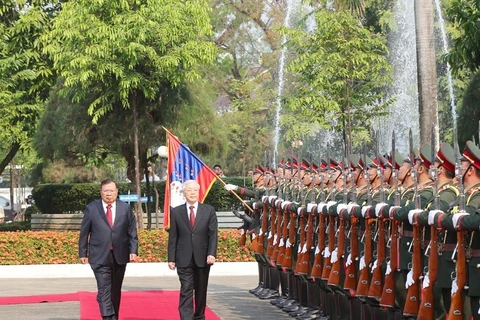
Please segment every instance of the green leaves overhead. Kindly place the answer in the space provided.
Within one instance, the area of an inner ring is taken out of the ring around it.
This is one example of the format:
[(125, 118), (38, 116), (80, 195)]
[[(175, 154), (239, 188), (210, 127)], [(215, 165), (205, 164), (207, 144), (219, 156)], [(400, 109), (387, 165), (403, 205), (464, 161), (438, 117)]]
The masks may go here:
[(368, 130), (370, 118), (375, 115), (382, 115), (389, 102), (384, 100), (386, 86), (390, 83), (391, 68), (387, 61), (388, 50), (383, 39), (362, 26), (357, 19), (347, 12), (334, 12), (326, 10), (318, 10), (315, 15), (317, 28), (313, 33), (308, 33), (298, 30), (285, 30), (290, 40), (287, 44), (289, 50), (295, 50), (296, 56), (289, 65), (288, 70), (296, 76), (293, 97), (287, 100), (286, 105), (294, 113), (289, 118), (288, 114), (284, 120), (285, 125), (290, 128), (288, 135), (290, 140), (310, 134), (320, 126), (338, 131), (349, 129), (356, 131)]
[(210, 63), (215, 59), (216, 47), (206, 39), (212, 32), (208, 15), (210, 11), (207, 1), (200, 0), (187, 2), (174, 0), (123, 1), (79, 0), (65, 3), (62, 11), (56, 19), (52, 30), (44, 39), (49, 43), (45, 50), (54, 59), (54, 65), (65, 79), (65, 85), (74, 89), (73, 102), (81, 101), (91, 95), (98, 96), (90, 105), (88, 111), (95, 123), (117, 103), (128, 109), (131, 95), (137, 92), (147, 100), (158, 99), (160, 87), (176, 86), (199, 78), (197, 66)]

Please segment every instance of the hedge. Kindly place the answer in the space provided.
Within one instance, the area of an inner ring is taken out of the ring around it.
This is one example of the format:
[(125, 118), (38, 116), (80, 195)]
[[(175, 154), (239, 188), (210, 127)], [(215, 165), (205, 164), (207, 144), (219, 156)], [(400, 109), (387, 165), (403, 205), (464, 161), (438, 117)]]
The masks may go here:
[[(41, 213), (46, 214), (73, 213), (83, 212), (85, 205), (94, 200), (99, 198), (99, 183), (84, 183), (82, 184), (41, 184), (36, 186), (32, 191), (32, 195), (36, 206)], [(216, 181), (204, 202), (213, 206), (218, 211), (230, 211), (234, 208), (238, 208), (241, 204), (231, 193), (227, 192), (223, 189), (223, 185), (220, 181)], [(118, 183), (119, 194), (136, 194), (135, 186), (129, 183)], [(163, 208), (164, 201), (165, 181), (155, 182), (155, 188), (157, 189), (159, 197), (159, 207)], [(225, 183), (230, 183), (243, 186), (244, 182), (243, 178), (224, 178)], [(150, 192), (147, 194), (155, 199), (155, 193), (150, 183)], [(155, 208), (155, 201), (149, 205), (149, 211), (153, 212)], [(146, 183), (142, 183), (142, 192), (147, 196), (146, 187)], [(246, 180), (247, 185), (251, 184), (251, 179)]]
[[(54, 264), (72, 264), (79, 263), (78, 252), (78, 240), (79, 232), (67, 231), (18, 231), (16, 232), (0, 232), (0, 250), (1, 254), (0, 263), (2, 265)], [(139, 238), (139, 256), (136, 262), (167, 262), (167, 251), (168, 233), (163, 230), (139, 230), (138, 234)], [(222, 262), (251, 261), (255, 261), (253, 254), (245, 247), (239, 247), (240, 232), (237, 230), (220, 230), (218, 240), (217, 261)]]

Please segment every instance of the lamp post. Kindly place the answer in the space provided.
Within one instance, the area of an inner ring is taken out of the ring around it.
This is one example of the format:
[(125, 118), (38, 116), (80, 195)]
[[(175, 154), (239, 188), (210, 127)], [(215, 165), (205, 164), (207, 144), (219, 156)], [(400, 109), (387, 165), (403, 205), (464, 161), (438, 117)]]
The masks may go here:
[[(161, 158), (160, 159), (160, 180), (167, 180), (163, 178), (166, 176), (165, 171), (165, 167), (164, 163), (166, 158), (168, 158), (168, 150), (166, 146), (161, 146), (157, 149), (157, 153), (156, 156)], [(156, 229), (160, 228), (159, 227), (159, 205), (158, 198), (159, 200), (158, 191), (154, 185), (155, 199), (155, 203)], [(155, 180), (155, 172), (152, 164), (152, 170), (154, 174), (154, 176), (153, 180)]]

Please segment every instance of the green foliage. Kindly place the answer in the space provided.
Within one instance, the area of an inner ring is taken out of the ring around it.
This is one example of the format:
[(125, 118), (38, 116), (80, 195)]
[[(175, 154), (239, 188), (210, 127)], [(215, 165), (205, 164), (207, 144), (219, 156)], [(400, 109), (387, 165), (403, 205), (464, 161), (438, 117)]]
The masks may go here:
[(469, 85), (464, 97), (458, 116), (458, 122), (461, 127), (461, 130), (458, 130), (458, 141), (460, 148), (464, 148), (463, 147), (467, 140), (471, 140), (473, 135), (478, 143), (480, 138), (479, 134), (480, 130), (479, 126), (480, 124), (480, 110), (479, 106), (480, 96), (480, 72), (478, 72), (473, 78)]
[[(35, 201), (36, 206), (40, 212), (45, 214), (62, 213), (74, 213), (83, 212), (85, 205), (101, 197), (99, 191), (100, 187), (98, 183), (84, 183), (82, 184), (41, 184), (36, 186), (32, 191), (32, 195)], [(238, 199), (223, 189), (223, 184), (218, 180), (212, 187), (205, 201), (207, 203), (215, 207), (216, 211), (228, 211), (241, 205)], [(133, 185), (128, 183), (117, 183), (119, 194), (136, 194), (135, 189)], [(163, 208), (164, 203), (165, 185), (165, 181), (155, 182), (155, 187), (158, 191), (159, 197), (159, 207)], [(225, 182), (243, 186), (243, 179), (235, 178), (224, 178)], [(150, 189), (149, 196), (154, 197), (155, 193), (150, 183)], [(150, 213), (154, 210), (154, 201), (150, 205)], [(145, 183), (143, 183), (142, 189), (147, 196)], [(246, 185), (251, 184), (251, 180), (247, 178)]]
[(6, 223), (0, 224), (0, 232), (5, 232), (9, 231), (10, 232), (19, 231), (23, 231), (30, 230), (31, 226), (30, 227), (30, 222), (26, 221), (22, 221), (24, 222), (16, 222)]
[[(351, 128), (354, 137), (363, 137), (370, 126), (372, 117), (385, 114), (385, 109), (391, 101), (385, 101), (386, 86), (390, 82), (391, 68), (386, 59), (388, 52), (384, 38), (361, 26), (355, 18), (348, 13), (320, 10), (315, 13), (317, 28), (314, 33), (308, 33), (298, 30), (285, 30), (290, 40), (287, 48), (295, 50), (297, 55), (289, 65), (288, 70), (296, 74), (297, 78), (294, 83), (296, 92), (286, 102), (286, 107), (292, 112), (281, 119), (284, 126), (288, 128), (286, 135), (287, 139), (292, 140), (311, 135), (321, 127), (343, 132), (345, 141), (345, 133)], [(351, 125), (348, 124), (351, 117)]]
[(453, 42), (453, 46), (449, 53), (446, 55), (446, 59), (451, 66), (454, 73), (456, 73), (462, 69), (466, 69), (475, 73), (480, 66), (480, 27), (479, 23), (480, 19), (480, 2), (475, 0), (453, 0), (450, 7), (447, 8), (447, 16), (452, 16), (454, 28), (459, 29), (460, 33), (455, 35)]
[(113, 2), (98, 0), (81, 0), (65, 3), (61, 12), (56, 18), (52, 30), (44, 39), (48, 44), (45, 51), (53, 58), (55, 67), (65, 79), (65, 87), (74, 88), (72, 102), (82, 102), (95, 95), (88, 108), (88, 112), (93, 118), (93, 122), (97, 123), (101, 117), (113, 110), (117, 103), (127, 109), (131, 108), (132, 99), (143, 98), (148, 101), (155, 101), (159, 96), (159, 92), (163, 87), (176, 86), (200, 78), (196, 66), (213, 62), (216, 51), (213, 43), (204, 40), (212, 33), (209, 21), (209, 8), (206, 2), (202, 0), (185, 2), (176, 0), (154, 0), (146, 2), (130, 1)]

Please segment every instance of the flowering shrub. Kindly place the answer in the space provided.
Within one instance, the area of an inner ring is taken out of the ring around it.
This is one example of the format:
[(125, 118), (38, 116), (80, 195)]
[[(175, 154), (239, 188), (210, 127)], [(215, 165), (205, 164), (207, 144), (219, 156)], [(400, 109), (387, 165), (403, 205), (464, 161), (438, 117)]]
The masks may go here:
[[(7, 265), (50, 264), (66, 264), (79, 263), (78, 252), (78, 240), (79, 232), (73, 231), (17, 231), (15, 232), (0, 232), (0, 265)], [(137, 262), (167, 262), (168, 233), (163, 230), (139, 230), (138, 234), (139, 240), (139, 256)], [(239, 247), (240, 232), (237, 230), (219, 230), (218, 238), (217, 261), (222, 262), (245, 261), (255, 261), (253, 257), (253, 253), (244, 247)]]

